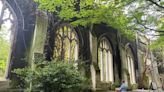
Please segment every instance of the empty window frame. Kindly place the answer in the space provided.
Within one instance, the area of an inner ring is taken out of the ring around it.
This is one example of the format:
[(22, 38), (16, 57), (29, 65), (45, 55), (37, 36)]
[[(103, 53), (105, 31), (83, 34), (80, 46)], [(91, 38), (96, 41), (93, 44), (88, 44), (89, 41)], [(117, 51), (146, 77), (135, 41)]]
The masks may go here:
[(55, 33), (55, 37), (54, 52), (54, 56), (52, 57), (57, 58), (68, 61), (73, 61), (78, 60), (78, 55), (79, 43), (77, 34), (75, 30), (69, 25), (64, 25), (60, 26), (56, 31)]
[(135, 74), (134, 59), (133, 54), (130, 48), (127, 48), (126, 59), (127, 57), (127, 62), (126, 67), (128, 71), (130, 79), (130, 83), (133, 84), (135, 84), (136, 83)]
[(110, 44), (108, 40), (104, 37), (104, 38), (101, 39), (99, 44), (98, 53), (98, 62), (100, 70), (100, 80), (103, 82), (112, 82), (114, 81), (114, 77), (112, 76), (114, 76), (113, 71), (113, 60), (112, 49)]
[(8, 65), (11, 58), (11, 53), (13, 46), (12, 46), (15, 40), (14, 39), (16, 36), (16, 29), (17, 31), (18, 22), (15, 12), (14, 12), (12, 7), (10, 5), (6, 0), (0, 0), (0, 45), (1, 43), (0, 50), (0, 77), (4, 77), (5, 71), (7, 75), (8, 70), (6, 68), (8, 67), (5, 67), (10, 65)]

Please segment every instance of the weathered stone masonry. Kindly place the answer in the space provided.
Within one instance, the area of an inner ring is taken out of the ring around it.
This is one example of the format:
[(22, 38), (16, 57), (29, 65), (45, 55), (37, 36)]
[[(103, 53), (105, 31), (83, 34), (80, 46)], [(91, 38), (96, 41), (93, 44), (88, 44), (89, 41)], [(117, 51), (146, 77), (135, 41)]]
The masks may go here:
[[(55, 33), (61, 25), (69, 25), (71, 31), (75, 31), (76, 35), (78, 39), (78, 50), (75, 52), (78, 53), (78, 59), (82, 60), (82, 62), (85, 62), (86, 66), (84, 71), (87, 77), (91, 78), (92, 88), (93, 90), (102, 89), (107, 89), (106, 84), (115, 83), (124, 80), (129, 83), (138, 84), (141, 79), (141, 71), (142, 73), (141, 67), (139, 64), (140, 60), (137, 54), (137, 49), (136, 42), (128, 40), (124, 37), (120, 35), (119, 31), (115, 29), (104, 24), (94, 25), (92, 29), (79, 26), (75, 27), (71, 26), (69, 22), (61, 21), (54, 15), (49, 13), (37, 10), (36, 5), (32, 0), (7, 0), (7, 2), (11, 7), (16, 15), (18, 25), (16, 30), (14, 34), (13, 45), (12, 47), (10, 61), (8, 67), (7, 78), (9, 79), (20, 80), (10, 71), (17, 68), (22, 68), (27, 66), (31, 66), (36, 57), (44, 57), (48, 60), (52, 60), (54, 54)], [(105, 50), (99, 51), (101, 44), (106, 44), (101, 48)], [(22, 82), (17, 81), (20, 83)]]

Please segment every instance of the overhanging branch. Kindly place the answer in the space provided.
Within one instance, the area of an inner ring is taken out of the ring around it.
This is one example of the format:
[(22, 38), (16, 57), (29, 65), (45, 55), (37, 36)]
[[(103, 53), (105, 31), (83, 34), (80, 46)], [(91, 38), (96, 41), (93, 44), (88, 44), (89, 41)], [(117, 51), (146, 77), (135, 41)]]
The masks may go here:
[(147, 29), (157, 32), (164, 32), (164, 30), (158, 30), (151, 28), (150, 28), (143, 24), (138, 21), (140, 20), (136, 19), (138, 18), (134, 16), (134, 17), (136, 20), (137, 24), (138, 24), (145, 28), (146, 29)]
[(152, 0), (145, 0), (151, 2), (152, 3), (160, 8), (163, 8), (164, 10), (164, 6), (160, 5), (156, 2)]

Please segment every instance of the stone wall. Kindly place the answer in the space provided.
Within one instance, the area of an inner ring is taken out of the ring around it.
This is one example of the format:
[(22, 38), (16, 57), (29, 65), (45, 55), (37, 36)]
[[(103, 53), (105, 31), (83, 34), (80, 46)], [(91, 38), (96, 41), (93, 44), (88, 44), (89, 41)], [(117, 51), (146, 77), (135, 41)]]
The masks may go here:
[(18, 78), (10, 71), (12, 71), (17, 68), (22, 68), (30, 64), (28, 60), (29, 60), (31, 48), (32, 46), (32, 41), (35, 25), (35, 14), (36, 6), (33, 1), (34, 0), (6, 0), (8, 4), (9, 4), (13, 11), (16, 15), (17, 21), (15, 22), (19, 24), (18, 25), (16, 28), (14, 35), (13, 43), (12, 47), (10, 60), (8, 65), (7, 78), (12, 79), (16, 81), (18, 81)]

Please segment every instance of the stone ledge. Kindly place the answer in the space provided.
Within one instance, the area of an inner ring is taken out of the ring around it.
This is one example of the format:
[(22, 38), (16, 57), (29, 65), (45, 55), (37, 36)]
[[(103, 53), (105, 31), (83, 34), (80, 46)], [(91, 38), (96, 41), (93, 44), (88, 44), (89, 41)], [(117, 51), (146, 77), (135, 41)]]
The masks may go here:
[(4, 79), (0, 79), (0, 91), (3, 91), (8, 89), (9, 87), (9, 80)]

